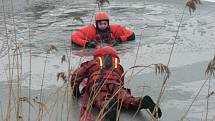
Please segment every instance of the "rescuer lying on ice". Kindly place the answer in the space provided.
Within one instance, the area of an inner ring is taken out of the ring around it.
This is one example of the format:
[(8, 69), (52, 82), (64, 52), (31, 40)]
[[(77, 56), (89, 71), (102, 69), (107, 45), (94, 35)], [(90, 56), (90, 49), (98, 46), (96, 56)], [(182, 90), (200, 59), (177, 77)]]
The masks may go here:
[[(94, 121), (94, 117), (92, 113), (86, 108), (91, 104), (87, 102), (91, 102), (92, 106), (100, 110), (105, 106), (105, 111), (109, 112), (104, 116), (111, 121), (116, 121), (117, 110), (117, 106), (121, 106), (119, 105), (122, 104), (122, 108), (129, 110), (135, 110), (148, 109), (152, 113), (154, 109), (157, 113), (153, 117), (160, 118), (162, 114), (160, 107), (156, 108), (156, 104), (153, 101), (150, 96), (139, 97), (135, 97), (131, 95), (130, 91), (124, 87), (124, 81), (123, 68), (120, 64), (120, 59), (113, 47), (106, 46), (95, 50), (93, 56), (94, 58), (92, 60), (82, 63), (80, 67), (72, 73), (70, 78), (72, 90), (73, 95), (77, 97), (81, 97), (81, 104), (80, 121)], [(79, 89), (79, 85), (84, 82), (86, 82), (84, 87), (80, 94)], [(102, 118), (98, 121), (104, 121), (104, 118)]]
[(130, 31), (127, 27), (124, 27), (119, 25), (111, 24), (109, 26), (109, 17), (107, 13), (105, 12), (97, 12), (95, 16), (95, 21), (96, 25), (90, 25), (82, 28), (78, 31), (71, 35), (71, 41), (76, 44), (82, 47), (93, 48), (94, 48), (101, 43), (106, 43), (115, 46), (123, 42), (134, 40), (135, 40), (135, 36), (134, 32)]

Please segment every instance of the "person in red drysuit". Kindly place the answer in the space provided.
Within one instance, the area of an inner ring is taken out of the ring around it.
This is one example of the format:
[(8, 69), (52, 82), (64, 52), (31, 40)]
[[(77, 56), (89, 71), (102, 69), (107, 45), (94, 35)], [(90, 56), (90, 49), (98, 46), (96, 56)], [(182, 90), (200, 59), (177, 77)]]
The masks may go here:
[(71, 35), (71, 39), (72, 43), (74, 43), (82, 47), (90, 48), (94, 48), (98, 45), (102, 43), (105, 43), (115, 46), (123, 42), (134, 40), (135, 40), (135, 36), (134, 32), (130, 31), (127, 27), (124, 27), (119, 25), (113, 24), (109, 24), (109, 17), (107, 13), (105, 12), (97, 12), (95, 16), (95, 21), (96, 25), (92, 25), (86, 26), (77, 31)]
[[(122, 103), (122, 108), (129, 110), (135, 110), (148, 109), (152, 113), (155, 109), (157, 113), (154, 115), (157, 119), (161, 117), (162, 113), (160, 108), (155, 108), (156, 105), (149, 95), (142, 97), (136, 97), (132, 96), (129, 89), (124, 88), (124, 77), (123, 72), (124, 74), (123, 68), (120, 64), (120, 59), (113, 47), (107, 46), (95, 50), (92, 60), (82, 63), (79, 68), (74, 71), (71, 75), (70, 78), (72, 90), (72, 94), (76, 97), (80, 97), (81, 101), (80, 121), (94, 121), (94, 117), (92, 113), (89, 109), (90, 103), (94, 107), (102, 111), (103, 106), (104, 107), (104, 111), (108, 111), (105, 117), (112, 121), (116, 121), (117, 108), (117, 104), (119, 108)], [(84, 86), (85, 85), (81, 92), (79, 90), (79, 85), (84, 82)], [(100, 121), (104, 121), (104, 118), (100, 117)]]

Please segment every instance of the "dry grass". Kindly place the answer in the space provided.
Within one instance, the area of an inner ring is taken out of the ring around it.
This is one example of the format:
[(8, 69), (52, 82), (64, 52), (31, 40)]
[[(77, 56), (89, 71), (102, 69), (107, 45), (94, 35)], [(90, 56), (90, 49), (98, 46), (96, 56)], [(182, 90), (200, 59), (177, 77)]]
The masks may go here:
[(67, 77), (64, 72), (59, 72), (57, 75), (57, 80), (59, 80), (61, 78), (64, 82), (65, 84), (68, 80)]
[(80, 17), (82, 16), (76, 16), (73, 18), (73, 22), (74, 20), (79, 21), (82, 23), (84, 23), (84, 20)]
[[(8, 73), (9, 77), (8, 81), (9, 87), (9, 101), (6, 115), (4, 120), (6, 121), (10, 121), (11, 120), (11, 116), (12, 108), (11, 109), (12, 104), (12, 100), (13, 84), (12, 86), (13, 76), (14, 70), (10, 70), (13, 69), (9, 66), (17, 66), (17, 71), (18, 75), (17, 80), (18, 80), (18, 84), (17, 101), (13, 103), (15, 104), (13, 105), (17, 105), (14, 109), (16, 113), (16, 120), (19, 121), (24, 120), (22, 116), (21, 111), (22, 106), (24, 106), (23, 102), (27, 102), (28, 106), (29, 104), (29, 110), (28, 120), (35, 120), (30, 117), (30, 113), (33, 108), (38, 107), (39, 109), (37, 113), (34, 112), (36, 110), (32, 111), (37, 114), (36, 121), (42, 121), (44, 117), (44, 113), (49, 112), (50, 110), (47, 104), (45, 103), (47, 99), (44, 99), (47, 97), (43, 97), (43, 83), (45, 75), (47, 62), (47, 55), (55, 52), (59, 50), (53, 45), (49, 45), (46, 55), (44, 68), (43, 71), (41, 87), (39, 98), (37, 97), (33, 99), (31, 99), (31, 94), (30, 90), (31, 85), (30, 80), (31, 80), (31, 76), (30, 77), (29, 82), (29, 96), (27, 97), (21, 97), (21, 83), (19, 80), (21, 75), (18, 66), (20, 65), (18, 60), (21, 59), (21, 55), (19, 53), (22, 46), (16, 41), (17, 44), (15, 46), (17, 47), (12, 50), (13, 56), (12, 55), (13, 64), (10, 63), (11, 56), (10, 53), (11, 50), (8, 48), (9, 71)], [(63, 100), (62, 104), (60, 104), (59, 100), (57, 99), (53, 108), (57, 105), (57, 111), (56, 109), (57, 114), (56, 119), (57, 121), (59, 119), (57, 118), (59, 114), (62, 116), (64, 108), (64, 107), (71, 107), (72, 105), (68, 98), (72, 98), (72, 96), (68, 94), (71, 90), (68, 86), (69, 82), (67, 81), (70, 74), (71, 69), (70, 68), (70, 62), (71, 54), (66, 49), (68, 65), (68, 70), (67, 75), (63, 72), (58, 73), (57, 76), (58, 80), (61, 77), (64, 82), (63, 86), (59, 87), (56, 92), (53, 96), (57, 95), (58, 97), (58, 93), (62, 93), (61, 91), (63, 91), (63, 95), (64, 94), (62, 98)], [(63, 55), (61, 59), (61, 63), (65, 62), (66, 60), (66, 55)], [(80, 17), (75, 17), (74, 20), (78, 20), (82, 22), (83, 24), (83, 19)], [(67, 114), (68, 112), (67, 121), (69, 120), (69, 114), (70, 110), (71, 109), (67, 108)], [(29, 51), (30, 57), (30, 62), (29, 60), (30, 65), (31, 65), (31, 47)], [(5, 21), (5, 28), (7, 34), (6, 21), (5, 19)], [(30, 40), (30, 29), (29, 32), (29, 43), (31, 43)], [(61, 110), (58, 109), (58, 105), (62, 105), (61, 106)], [(79, 63), (83, 63), (82, 62), (81, 58)], [(31, 75), (31, 70), (31, 66), (30, 67), (30, 75)], [(64, 104), (65, 100), (67, 102), (66, 105)], [(9, 43), (8, 41), (8, 45), (9, 47)], [(34, 107), (32, 108), (30, 108), (30, 107)], [(15, 62), (16, 59), (16, 64)]]
[(214, 92), (210, 92), (210, 85), (212, 76), (214, 76), (214, 65), (215, 55), (214, 57), (209, 63), (205, 72), (205, 73), (207, 76), (205, 80), (199, 89), (196, 91), (197, 93), (193, 99), (191, 103), (188, 108), (182, 116), (179, 121), (183, 121), (186, 117), (194, 103), (197, 99), (197, 98), (202, 90), (206, 83), (206, 82), (210, 83), (208, 85), (208, 90), (207, 99), (206, 97), (207, 101), (206, 106), (207, 104), (206, 112), (206, 116), (205, 120), (207, 121), (208, 119), (208, 113), (209, 101), (209, 97), (214, 94)]
[(215, 55), (213, 59), (213, 60), (210, 61), (205, 72), (205, 74), (209, 75), (210, 76), (214, 76), (215, 66)]
[(66, 55), (63, 55), (61, 58), (61, 63), (62, 65), (65, 61), (66, 63)]
[[(154, 69), (155, 73), (156, 74), (160, 74), (164, 75), (164, 79), (163, 79), (159, 95), (157, 100), (156, 103), (157, 109), (156, 107), (155, 109), (152, 114), (152, 116), (150, 113), (152, 120), (158, 120), (153, 117), (153, 116), (156, 112), (156, 111), (160, 104), (161, 97), (163, 96), (165, 90), (165, 86), (167, 81), (169, 78), (171, 73), (169, 67), (167, 65), (161, 64), (149, 64), (151, 65), (143, 66), (135, 66), (130, 68), (130, 69), (135, 68), (142, 68), (138, 73), (146, 69), (146, 68), (153, 69)], [(157, 113), (156, 115), (158, 116)]]
[[(9, 86), (8, 90), (8, 94), (9, 92), (8, 97), (8, 102), (7, 106), (6, 111), (5, 121), (9, 121), (11, 118), (11, 107), (12, 103), (11, 105), (12, 95), (12, 81), (13, 83), (12, 79), (11, 66), (10, 50), (9, 48), (10, 48), (9, 38), (7, 25), (6, 14), (5, 9), (4, 2), (5, 1), (1, 0), (3, 12), (4, 18), (4, 24), (6, 36), (7, 45), (8, 59), (8, 78), (7, 76), (8, 80), (8, 88)], [(2, 118), (4, 118), (3, 111), (2, 112), (2, 116), (3, 114)]]
[(169, 78), (171, 73), (169, 67), (166, 65), (162, 64), (158, 63), (160, 64), (152, 64), (145, 66), (138, 65), (136, 66), (130, 67), (129, 69), (137, 68), (141, 68), (143, 69), (139, 71), (141, 71), (147, 69), (145, 68), (154, 69), (156, 75), (157, 74), (164, 74), (165, 75), (165, 79), (168, 79)]
[(47, 54), (50, 54), (55, 52), (58, 51), (57, 47), (53, 45), (49, 45), (47, 52)]
[[(17, 43), (15, 48), (13, 50), (8, 50), (9, 71), (8, 72), (9, 96), (7, 110), (6, 115), (1, 118), (7, 117), (3, 120), (8, 121), (12, 120), (11, 119), (11, 111), (12, 109), (16, 110), (17, 116), (17, 121), (19, 121), (24, 120), (22, 116), (22, 113), (20, 109), (23, 105), (22, 106), (22, 102), (27, 102), (28, 105), (29, 103), (29, 113), (31, 110), (30, 106), (34, 109), (39, 106), (37, 121), (41, 121), (44, 120), (43, 110), (50, 115), (50, 121), (55, 107), (56, 107), (56, 120), (58, 120), (58, 116), (62, 116), (63, 114), (63, 110), (65, 106), (70, 108), (73, 104), (71, 103), (72, 97), (70, 93), (74, 88), (75, 87), (70, 88), (69, 83), (69, 78), (71, 70), (70, 63), (71, 53), (70, 56), (66, 49), (67, 54), (62, 56), (61, 61), (61, 63), (68, 61), (68, 70), (65, 74), (65, 72), (61, 72), (57, 74), (57, 81), (61, 78), (64, 82), (64, 84), (60, 87), (54, 93), (50, 94), (50, 97), (45, 97), (46, 101), (44, 101), (42, 96), (43, 94), (43, 81), (41, 85), (41, 87), (40, 100), (37, 96), (33, 99), (31, 99), (31, 95), (30, 91), (28, 97), (21, 97), (21, 91), (18, 91), (17, 96), (17, 100), (14, 105), (18, 105), (14, 108), (12, 108), (12, 97), (13, 87), (12, 83), (14, 78), (13, 75), (14, 71), (10, 66), (14, 66), (15, 64), (11, 64), (10, 62), (11, 58), (10, 56), (11, 51), (13, 51), (13, 60), (16, 59), (16, 65), (17, 67), (21, 64), (18, 60), (22, 60), (21, 58), (21, 54), (19, 53), (21, 48), (21, 44)], [(164, 92), (166, 84), (166, 82), (169, 78), (171, 73), (169, 67), (168, 67), (170, 59), (171, 59), (171, 54), (167, 65), (161, 64), (153, 64), (146, 66), (136, 66), (136, 61), (135, 62), (134, 66), (129, 69), (142, 68), (141, 71), (142, 71), (147, 68), (154, 69), (155, 74), (163, 74), (164, 76), (163, 82), (161, 86), (160, 94), (157, 101), (157, 106), (161, 105), (160, 104), (160, 100)], [(214, 76), (215, 64), (215, 56), (214, 59), (209, 63), (205, 73), (211, 77)], [(105, 110), (108, 103), (115, 96), (118, 91), (107, 101), (107, 102), (105, 106), (100, 111), (96, 120), (100, 120), (104, 117), (108, 110)], [(189, 0), (186, 4), (189, 8), (190, 13), (191, 15), (191, 10), (195, 11), (196, 9), (196, 4), (200, 4), (202, 3), (198, 0)], [(96, 96), (99, 95), (99, 92), (102, 89), (100, 88), (94, 90), (98, 93), (93, 94), (89, 94), (93, 97), (92, 100), (89, 100), (86, 113), (88, 113), (91, 111), (93, 102)], [(47, 51), (46, 61), (47, 60), (48, 53), (49, 54), (54, 52), (57, 51), (57, 47), (53, 46), (55, 45), (50, 45)], [(57, 99), (55, 100), (53, 105), (48, 105), (46, 100), (49, 100), (51, 96), (57, 96)], [(105, 3), (109, 4), (111, 3), (107, 0), (97, 0), (98, 7), (102, 7)], [(117, 120), (119, 117), (119, 115), (122, 107), (122, 103), (116, 105), (118, 105)], [(79, 16), (75, 16), (73, 20), (76, 20), (81, 22), (84, 23), (83, 19)], [(70, 110), (70, 109), (67, 109), (67, 121), (69, 120)], [(214, 95), (214, 91), (213, 91), (208, 94), (207, 98), (212, 97), (210, 96)], [(43, 79), (44, 79), (46, 67), (46, 62), (45, 63), (43, 75)], [(21, 90), (21, 82), (18, 82), (18, 89)], [(18, 67), (17, 69), (17, 74), (21, 73)], [(128, 84), (132, 79), (133, 75), (127, 82)], [(59, 93), (63, 94), (63, 96), (59, 97)], [(5, 26), (6, 34), (7, 32), (7, 27)], [(60, 103), (59, 99), (63, 99), (62, 103), (61, 101)], [(82, 61), (80, 58), (79, 66)], [(138, 56), (139, 47), (138, 50), (136, 54)], [(152, 117), (152, 120), (158, 120)], [(30, 117), (29, 116), (29, 121), (35, 119), (30, 119)], [(61, 106), (61, 110), (59, 109), (59, 105)], [(15, 77), (19, 80), (20, 77)], [(193, 102), (197, 99), (195, 97)], [(180, 23), (178, 27), (179, 29), (180, 27)], [(137, 56), (136, 56), (135, 60), (137, 60)], [(31, 64), (31, 58), (30, 60), (30, 66)], [(29, 88), (31, 84), (29, 82)], [(203, 87), (205, 83), (203, 83), (202, 87)], [(199, 92), (200, 92), (202, 88), (200, 88)], [(185, 118), (186, 114), (185, 114), (183, 118)], [(120, 87), (119, 90), (122, 88), (124, 87)], [(66, 104), (65, 103), (64, 105), (65, 101), (67, 101)], [(189, 110), (189, 108), (187, 112), (188, 114)], [(29, 52), (31, 53), (31, 49)], [(197, 97), (199, 93), (198, 93), (196, 97)], [(181, 21), (183, 18), (182, 16)], [(190, 106), (191, 107), (193, 103)], [(15, 22), (14, 25), (15, 27)], [(177, 39), (177, 34), (176, 37)], [(60, 119), (63, 120), (62, 118)]]
[(190, 16), (193, 10), (193, 13), (196, 9), (196, 6), (197, 4), (201, 4), (201, 1), (199, 0), (188, 0), (186, 4), (186, 6), (189, 8)]
[(98, 7), (102, 7), (105, 3), (110, 4), (109, 0), (97, 0), (96, 2), (98, 6)]
[(215, 92), (213, 90), (212, 93), (211, 91), (207, 97), (208, 98), (209, 98), (213, 95), (215, 95)]
[(208, 75), (208, 84), (209, 82), (208, 87), (208, 92), (207, 101), (206, 116), (205, 120), (207, 121), (208, 117), (209, 110), (208, 112), (209, 108), (209, 97), (215, 93), (210, 91), (211, 85), (211, 79), (214, 75), (215, 67), (215, 54), (214, 57), (209, 63), (205, 72), (206, 75)]
[[(28, 94), (28, 98), (31, 99), (31, 87), (32, 73), (32, 49), (30, 46), (29, 51), (29, 65), (30, 63), (29, 70), (29, 86), (28, 89), (29, 87)], [(28, 115), (28, 121), (32, 120), (31, 119), (31, 105), (29, 102)], [(28, 35), (29, 43), (30, 44), (31, 44), (30, 27), (30, 26), (28, 22), (28, 33), (29, 37)]]

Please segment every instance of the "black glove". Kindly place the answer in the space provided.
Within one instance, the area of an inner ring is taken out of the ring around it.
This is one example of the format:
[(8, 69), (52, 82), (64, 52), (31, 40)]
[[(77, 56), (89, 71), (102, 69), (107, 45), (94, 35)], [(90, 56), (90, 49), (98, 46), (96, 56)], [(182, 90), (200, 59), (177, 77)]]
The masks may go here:
[[(145, 109), (149, 109), (152, 114), (154, 110), (154, 108), (156, 108), (156, 104), (155, 103), (150, 96), (147, 95), (143, 97), (142, 100), (141, 104), (141, 108)], [(160, 107), (157, 107), (158, 108), (155, 114), (154, 115), (155, 119), (156, 118), (160, 118), (162, 115), (162, 113)], [(156, 115), (157, 112), (158, 116), (158, 117)]]
[(87, 42), (85, 47), (90, 48), (95, 48), (96, 47), (96, 43), (94, 41), (91, 41)]
[(122, 43), (122, 40), (120, 38), (116, 38), (118, 39), (112, 41), (112, 45), (115, 46), (116, 46)]
[(104, 39), (103, 42), (106, 43), (110, 44), (110, 40), (108, 39)]

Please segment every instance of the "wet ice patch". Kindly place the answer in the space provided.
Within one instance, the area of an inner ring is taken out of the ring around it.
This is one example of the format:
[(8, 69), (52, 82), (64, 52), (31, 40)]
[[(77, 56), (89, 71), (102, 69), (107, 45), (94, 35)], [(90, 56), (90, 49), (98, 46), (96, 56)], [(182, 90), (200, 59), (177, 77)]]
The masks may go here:
[(215, 2), (215, 0), (205, 0), (203, 1)]
[(6, 39), (7, 38), (0, 37), (0, 58), (4, 57), (7, 53), (8, 52), (6, 52), (8, 47), (8, 43)]
[[(191, 92), (194, 96), (196, 91), (197, 92), (201, 85), (204, 85), (202, 84), (206, 81), (205, 80), (201, 80), (199, 81), (190, 81), (192, 82), (183, 83), (180, 85), (172, 86), (174, 87), (169, 88), (169, 90), (181, 90), (181, 92)], [(207, 94), (207, 93), (208, 89), (207, 91), (208, 86), (205, 86), (209, 84), (206, 84), (205, 84), (205, 85), (202, 91), (201, 90), (201, 95), (203, 95)], [(215, 80), (211, 80), (211, 89), (215, 88), (214, 85), (215, 87)], [(208, 79), (207, 82), (208, 83)]]
[[(178, 118), (179, 119), (185, 113), (196, 95), (198, 91), (203, 84), (205, 80), (202, 80), (198, 81), (193, 81), (185, 83), (179, 84), (181, 85), (177, 85), (167, 88), (168, 92), (171, 91), (174, 93), (177, 92), (180, 94), (180, 99), (173, 99), (167, 100), (167, 102), (164, 101), (165, 107), (166, 105), (168, 109), (173, 108), (174, 108), (180, 112)], [(186, 119), (193, 120), (200, 120), (202, 117), (205, 118), (206, 106), (207, 102), (208, 90), (208, 82), (207, 82), (200, 93), (190, 110), (187, 116), (186, 115)], [(208, 119), (212, 119), (213, 118), (213, 114), (215, 107), (214, 102), (215, 104), (215, 95), (213, 95), (209, 97), (209, 112)], [(210, 92), (213, 92), (215, 88), (214, 86), (215, 84), (215, 79), (212, 79), (211, 82), (211, 88)], [(178, 96), (173, 96), (176, 97)]]

